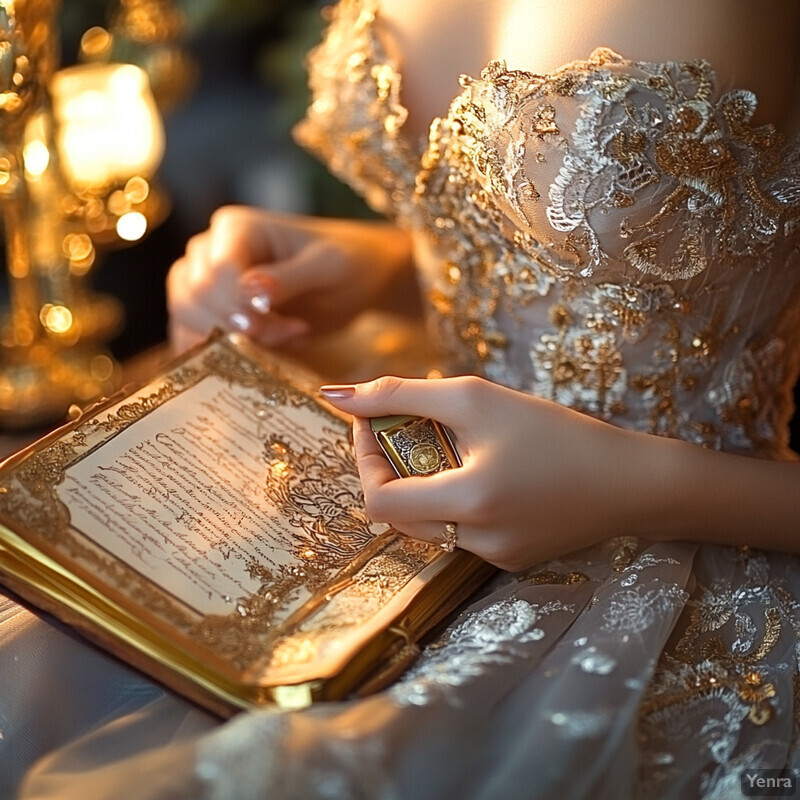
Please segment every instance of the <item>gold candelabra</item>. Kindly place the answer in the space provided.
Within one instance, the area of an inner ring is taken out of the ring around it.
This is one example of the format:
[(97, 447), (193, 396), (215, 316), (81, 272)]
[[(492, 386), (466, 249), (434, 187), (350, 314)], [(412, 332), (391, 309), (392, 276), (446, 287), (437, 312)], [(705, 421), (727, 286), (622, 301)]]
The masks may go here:
[[(96, 250), (136, 241), (165, 216), (166, 200), (153, 181), (164, 147), (163, 127), (147, 73), (136, 65), (97, 58), (59, 71), (56, 40), (58, 0), (0, 0), (0, 206), (9, 284), (9, 309), (0, 322), (0, 427), (17, 428), (47, 424), (62, 418), (72, 404), (83, 405), (116, 389), (121, 370), (104, 345), (122, 325), (122, 306), (116, 299), (91, 292), (86, 279), (96, 259)], [(123, 0), (123, 10), (130, 14), (142, 0)]]

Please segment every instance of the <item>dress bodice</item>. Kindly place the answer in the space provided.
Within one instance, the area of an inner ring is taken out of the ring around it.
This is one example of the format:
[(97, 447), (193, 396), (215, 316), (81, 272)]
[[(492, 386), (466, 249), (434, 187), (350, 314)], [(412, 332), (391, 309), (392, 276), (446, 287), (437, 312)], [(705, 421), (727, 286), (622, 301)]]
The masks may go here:
[(711, 67), (706, 62), (635, 63), (605, 48), (545, 76), (508, 69), (503, 62), (491, 61), (478, 78), (465, 77), (447, 115), (433, 121), (427, 142), (405, 136), (400, 73), (381, 40), (375, 0), (343, 0), (333, 9), (327, 35), (309, 59), (313, 101), (296, 132), (298, 139), (377, 208), (413, 232), (420, 252), (420, 276), (433, 340), (441, 344), (446, 372), (478, 374), (633, 429), (683, 438), (710, 447), (789, 458), (787, 426), (800, 349), (800, 152), (798, 140), (787, 141), (770, 126), (751, 125), (757, 99), (748, 90), (718, 91)]

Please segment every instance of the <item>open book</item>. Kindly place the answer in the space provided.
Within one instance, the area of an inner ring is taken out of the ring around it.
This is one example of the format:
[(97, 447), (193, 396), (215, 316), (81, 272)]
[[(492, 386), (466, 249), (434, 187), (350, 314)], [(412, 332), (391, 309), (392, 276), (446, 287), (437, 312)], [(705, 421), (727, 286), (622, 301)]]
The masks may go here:
[(316, 394), (317, 382), (289, 362), (279, 361), (238, 337), (216, 334), (144, 387), (104, 402), (0, 465), (0, 582), (154, 678), (221, 715), (272, 701), (290, 707), (367, 690), (402, 667), (420, 637), (469, 595), (492, 569), (463, 550), (449, 553), (370, 522), (365, 515), (347, 419)]

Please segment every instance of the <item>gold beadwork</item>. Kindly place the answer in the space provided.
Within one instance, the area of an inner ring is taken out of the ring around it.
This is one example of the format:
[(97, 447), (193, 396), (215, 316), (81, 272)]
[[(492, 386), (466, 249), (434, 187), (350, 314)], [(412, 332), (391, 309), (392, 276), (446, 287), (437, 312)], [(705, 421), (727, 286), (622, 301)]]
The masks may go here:
[[(296, 136), (376, 207), (413, 231), (424, 231), (434, 255), (423, 276), (431, 338), (440, 346), (447, 373), (477, 373), (638, 430), (683, 438), (710, 447), (783, 448), (792, 376), (780, 368), (800, 346), (788, 309), (800, 271), (783, 266), (796, 259), (800, 197), (795, 174), (797, 161), (773, 127), (751, 125), (756, 99), (747, 91), (718, 92), (711, 67), (704, 62), (634, 63), (606, 48), (544, 76), (511, 69), (502, 61), (491, 61), (478, 77), (464, 77), (447, 114), (432, 121), (426, 141), (415, 141), (405, 135), (400, 72), (383, 43), (376, 0), (342, 0), (334, 8), (324, 42), (310, 55), (313, 102)], [(740, 275), (750, 282), (746, 291), (737, 289)], [(569, 329), (556, 318), (568, 314)]]

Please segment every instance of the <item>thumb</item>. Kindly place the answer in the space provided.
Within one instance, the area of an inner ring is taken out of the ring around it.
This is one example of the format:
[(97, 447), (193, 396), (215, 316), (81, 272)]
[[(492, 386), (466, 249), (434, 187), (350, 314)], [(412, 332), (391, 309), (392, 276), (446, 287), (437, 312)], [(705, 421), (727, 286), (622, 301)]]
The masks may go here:
[(284, 304), (308, 292), (335, 285), (338, 279), (336, 255), (323, 244), (315, 242), (304, 247), (288, 258), (269, 264), (254, 266), (242, 274), (239, 280), (238, 289), (241, 301), (252, 304), (255, 297), (261, 305), (272, 307)]

